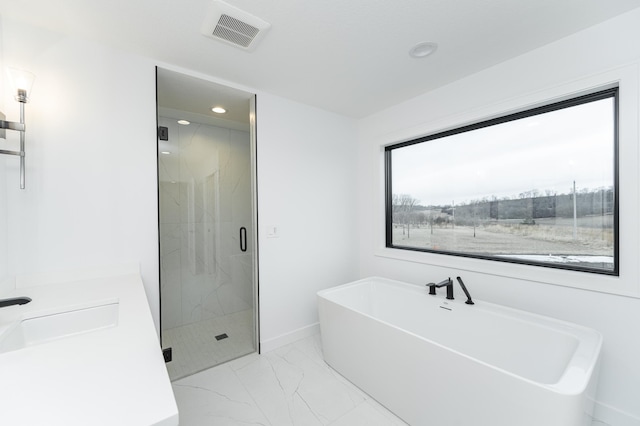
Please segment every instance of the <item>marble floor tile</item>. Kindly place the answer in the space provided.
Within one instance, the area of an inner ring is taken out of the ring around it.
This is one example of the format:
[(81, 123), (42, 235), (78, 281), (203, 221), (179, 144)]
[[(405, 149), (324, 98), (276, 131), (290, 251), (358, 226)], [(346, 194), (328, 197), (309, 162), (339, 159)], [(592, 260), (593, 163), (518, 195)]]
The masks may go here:
[(227, 366), (219, 366), (179, 380), (173, 383), (174, 394), (180, 411), (180, 426), (229, 425), (271, 425), (255, 404), (250, 395), (232, 370)]
[(406, 426), (406, 423), (396, 417), (374, 401), (368, 400), (358, 406), (331, 424), (331, 426)]
[(404, 422), (345, 379), (324, 363), (319, 335), (315, 335), (262, 355), (254, 353), (173, 382), (173, 386), (180, 413), (180, 426), (221, 425), (244, 425), (248, 424), (278, 426), (328, 426), (407, 426)]

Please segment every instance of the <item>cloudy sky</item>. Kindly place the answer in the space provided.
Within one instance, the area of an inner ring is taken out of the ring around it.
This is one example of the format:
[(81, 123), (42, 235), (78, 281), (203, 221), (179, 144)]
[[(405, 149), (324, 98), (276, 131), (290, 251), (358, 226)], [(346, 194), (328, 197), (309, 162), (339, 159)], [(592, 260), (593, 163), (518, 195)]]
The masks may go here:
[(578, 190), (613, 186), (614, 166), (614, 153), (613, 98), (609, 98), (589, 103), (430, 141), (398, 149), (392, 150), (393, 194), (408, 194), (419, 200), (422, 205), (433, 205), (460, 204), (487, 196), (510, 197), (535, 189), (543, 193), (547, 190), (563, 193), (570, 193), (574, 179)]

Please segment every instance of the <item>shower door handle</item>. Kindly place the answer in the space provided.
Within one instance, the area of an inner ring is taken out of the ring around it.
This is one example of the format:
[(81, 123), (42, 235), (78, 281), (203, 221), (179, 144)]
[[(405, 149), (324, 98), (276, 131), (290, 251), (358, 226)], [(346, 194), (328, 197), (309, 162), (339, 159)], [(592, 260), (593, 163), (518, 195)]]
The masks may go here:
[(247, 246), (246, 233), (247, 235), (246, 229), (245, 227), (241, 227), (240, 230), (240, 249), (242, 252), (246, 252), (247, 250)]

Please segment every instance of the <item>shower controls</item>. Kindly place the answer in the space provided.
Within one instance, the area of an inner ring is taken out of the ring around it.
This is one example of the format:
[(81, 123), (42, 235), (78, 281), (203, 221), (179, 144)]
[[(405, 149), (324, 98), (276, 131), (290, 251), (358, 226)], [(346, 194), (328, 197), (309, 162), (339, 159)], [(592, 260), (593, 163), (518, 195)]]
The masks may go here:
[(163, 126), (159, 126), (158, 131), (158, 136), (159, 140), (166, 141), (168, 141), (168, 128)]
[(162, 350), (163, 356), (165, 363), (171, 362), (172, 360), (172, 348), (170, 347)]

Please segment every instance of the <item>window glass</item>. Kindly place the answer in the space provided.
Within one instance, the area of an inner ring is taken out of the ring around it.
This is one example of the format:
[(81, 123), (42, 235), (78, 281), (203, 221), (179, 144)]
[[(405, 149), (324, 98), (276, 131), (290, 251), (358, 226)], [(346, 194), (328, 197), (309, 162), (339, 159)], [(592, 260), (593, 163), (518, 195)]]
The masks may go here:
[(617, 195), (617, 88), (549, 105), (392, 146), (386, 147), (386, 246), (395, 248), (424, 251), (611, 274), (618, 274)]

